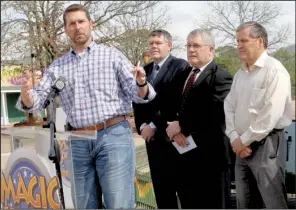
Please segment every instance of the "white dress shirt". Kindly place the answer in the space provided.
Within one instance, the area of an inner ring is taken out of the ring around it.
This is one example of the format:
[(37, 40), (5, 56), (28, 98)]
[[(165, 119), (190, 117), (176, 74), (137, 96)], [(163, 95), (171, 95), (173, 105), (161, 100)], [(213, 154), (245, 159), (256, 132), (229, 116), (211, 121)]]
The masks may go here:
[(292, 121), (291, 92), (291, 87), (290, 76), (285, 67), (276, 59), (268, 55), (266, 51), (264, 51), (255, 63), (248, 70), (245, 64), (243, 64), (240, 70), (235, 74), (232, 86), (230, 91), (224, 102), (224, 107), (226, 122), (226, 133), (232, 143), (237, 137), (241, 138), (243, 144), (247, 146), (255, 141), (259, 141), (265, 138), (274, 128), (278, 129), (282, 129), (290, 125)]
[[(194, 82), (195, 81), (196, 81), (198, 77), (201, 73), (213, 60), (212, 58), (208, 63), (203, 66), (204, 67), (198, 68), (200, 69), (199, 73), (196, 74)], [(192, 71), (190, 73), (187, 78), (185, 84), (184, 82), (183, 92), (185, 88), (188, 80), (193, 72), (194, 69), (197, 69), (193, 67)], [(156, 130), (156, 126), (152, 123), (154, 122), (150, 122), (149, 124), (150, 126), (154, 131), (155, 132)], [(141, 132), (142, 130), (143, 129), (145, 125), (148, 125), (145, 123), (143, 123), (140, 128)], [(166, 57), (162, 62), (158, 64), (158, 66), (159, 64), (161, 69), (161, 65), (166, 61), (165, 60), (168, 58)], [(155, 63), (154, 65), (156, 65)]]
[[(204, 67), (198, 68), (201, 70), (196, 74), (194, 82), (196, 81), (198, 77), (201, 73), (213, 60), (212, 58), (208, 63), (203, 66)], [(186, 80), (185, 84), (184, 82), (183, 92), (185, 88), (189, 78), (190, 78), (191, 74), (193, 74), (193, 70), (197, 68), (195, 68), (193, 66), (193, 68)]]

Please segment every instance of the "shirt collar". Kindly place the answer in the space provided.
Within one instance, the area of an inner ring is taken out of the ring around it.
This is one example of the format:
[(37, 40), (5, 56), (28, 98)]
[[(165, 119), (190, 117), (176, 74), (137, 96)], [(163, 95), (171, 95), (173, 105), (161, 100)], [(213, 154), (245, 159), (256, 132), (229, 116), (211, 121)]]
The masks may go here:
[(244, 69), (246, 71), (250, 71), (254, 70), (254, 67), (260, 67), (260, 68), (264, 67), (265, 61), (265, 60), (268, 55), (267, 51), (265, 50), (256, 61), (253, 65), (249, 67), (249, 70), (247, 67), (246, 63), (243, 63), (242, 65), (242, 69)]
[(170, 55), (170, 54), (164, 58), (161, 62), (157, 64), (154, 62), (153, 67), (154, 69), (155, 65), (156, 65), (160, 66), (159, 67), (160, 70), (162, 66)]
[[(208, 63), (203, 66), (204, 67), (199, 68), (201, 73), (213, 60), (212, 58)], [(194, 67), (193, 67), (192, 71), (194, 69), (198, 69)]]
[[(91, 53), (94, 48), (96, 45), (96, 44), (93, 40), (86, 49), (87, 51), (87, 52)], [(76, 55), (77, 54), (72, 47), (71, 45), (70, 49), (70, 53), (74, 55)]]

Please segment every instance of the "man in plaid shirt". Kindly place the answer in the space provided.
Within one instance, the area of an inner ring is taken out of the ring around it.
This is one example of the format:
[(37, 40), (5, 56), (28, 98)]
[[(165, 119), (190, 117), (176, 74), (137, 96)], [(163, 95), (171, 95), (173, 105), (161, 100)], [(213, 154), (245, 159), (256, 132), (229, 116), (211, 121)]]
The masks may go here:
[(93, 26), (89, 13), (82, 5), (74, 4), (66, 9), (63, 16), (65, 31), (71, 41), (71, 49), (67, 54), (54, 61), (45, 72), (43, 77), (37, 87), (32, 89), (32, 85), (29, 80), (21, 91), (21, 95), (16, 105), (21, 111), (32, 112), (42, 109), (42, 105), (48, 96), (52, 82), (61, 75), (67, 79), (66, 86), (60, 94), (61, 104), (67, 116), (67, 122), (76, 130), (97, 130), (97, 139), (88, 141), (82, 140), (72, 140), (71, 145), (76, 197), (76, 208), (83, 209), (95, 209), (99, 206), (97, 193), (99, 185), (96, 181), (98, 177), (101, 185), (105, 204), (107, 209), (124, 208), (134, 208), (135, 149), (132, 130), (125, 116), (132, 112), (132, 101), (136, 103), (146, 103), (152, 100), (156, 94), (151, 85), (146, 82), (146, 75), (142, 67), (134, 67), (123, 54), (114, 48), (96, 44), (92, 39), (91, 34)]

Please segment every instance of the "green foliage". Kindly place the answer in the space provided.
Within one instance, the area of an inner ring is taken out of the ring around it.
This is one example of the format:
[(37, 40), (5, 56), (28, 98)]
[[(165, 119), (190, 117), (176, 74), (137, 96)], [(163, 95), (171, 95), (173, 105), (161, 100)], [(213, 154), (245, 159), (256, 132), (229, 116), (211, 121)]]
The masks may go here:
[(241, 63), (239, 57), (238, 57), (236, 48), (235, 48), (231, 46), (224, 46), (216, 49), (216, 56), (215, 60), (221, 67), (227, 71), (233, 76), (239, 70)]
[(235, 73), (239, 70), (240, 66), (239, 60), (235, 58), (231, 57), (216, 57), (215, 61), (225, 70), (229, 72), (233, 77)]
[(295, 50), (294, 52), (290, 52), (285, 49), (279, 49), (278, 52), (277, 50), (273, 56), (281, 62), (285, 67), (289, 73), (290, 74), (292, 90), (292, 96), (295, 97)]
[[(216, 49), (216, 56), (215, 61), (223, 68), (227, 71), (233, 76), (239, 69), (241, 65), (241, 62), (237, 54), (237, 49), (231, 46), (224, 46)], [(289, 52), (288, 50), (284, 49), (278, 49), (272, 56), (279, 60), (285, 67), (289, 73), (290, 74), (292, 91), (292, 97), (295, 98), (295, 51), (293, 52)]]

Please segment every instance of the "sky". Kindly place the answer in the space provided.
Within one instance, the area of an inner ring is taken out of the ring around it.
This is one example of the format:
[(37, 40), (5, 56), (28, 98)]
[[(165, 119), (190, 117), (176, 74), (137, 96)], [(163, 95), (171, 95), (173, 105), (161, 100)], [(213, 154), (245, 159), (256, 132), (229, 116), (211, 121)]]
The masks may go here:
[[(210, 7), (207, 5), (207, 1), (161, 1), (159, 7), (167, 6), (169, 10), (168, 9), (167, 15), (171, 17), (171, 23), (165, 29), (169, 31), (173, 36), (178, 36), (183, 47), (186, 43), (186, 38), (189, 32), (198, 27), (194, 23), (195, 19), (203, 16), (204, 14), (210, 11)], [(281, 10), (284, 15), (280, 16), (275, 23), (275, 25), (279, 26), (284, 23), (285, 24), (289, 24), (291, 32), (290, 37), (286, 42), (286, 45), (295, 44), (295, 1), (277, 1), (281, 7)], [(186, 51), (184, 50), (177, 54), (178, 57), (186, 58)], [(216, 47), (222, 46), (219, 42), (220, 37), (215, 37), (216, 41)]]
[[(178, 36), (185, 46), (186, 42), (186, 38), (189, 32), (196, 28), (194, 24), (195, 19), (199, 16), (205, 13), (211, 11), (206, 1), (163, 1), (162, 6), (167, 5), (169, 9), (167, 14), (171, 16), (171, 24), (164, 28), (169, 31), (173, 36)], [(290, 37), (285, 44), (288, 45), (295, 43), (295, 1), (282, 1), (277, 3), (280, 3), (282, 13), (285, 14), (279, 17), (275, 24), (276, 25), (280, 26), (282, 23), (289, 24), (291, 31)], [(178, 54), (178, 57), (186, 58), (186, 53), (187, 52), (183, 51)], [(219, 46), (219, 42), (218, 44), (216, 40), (216, 46)]]

